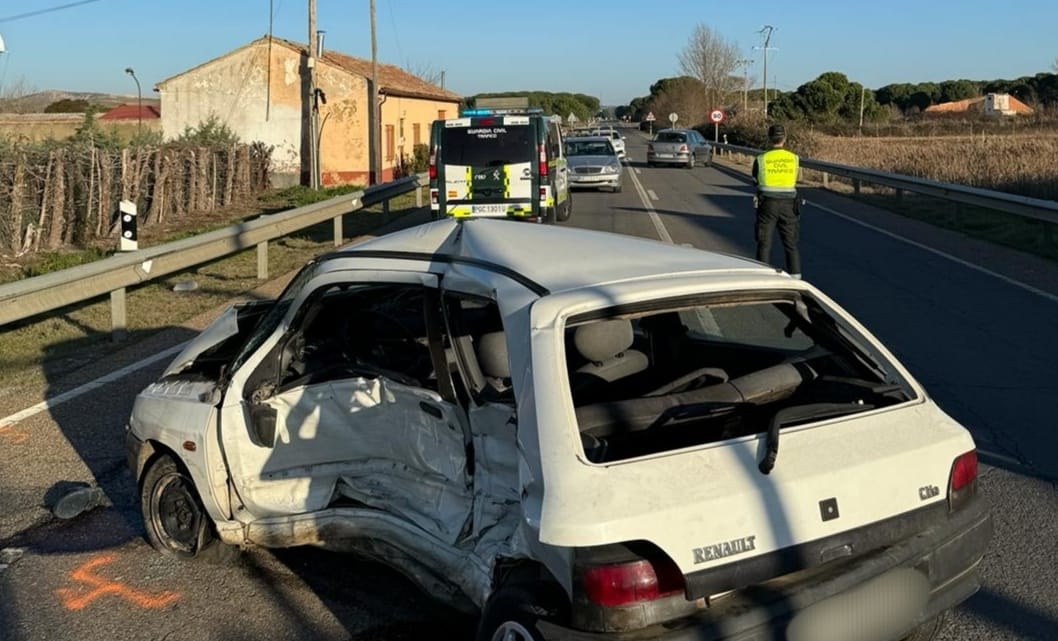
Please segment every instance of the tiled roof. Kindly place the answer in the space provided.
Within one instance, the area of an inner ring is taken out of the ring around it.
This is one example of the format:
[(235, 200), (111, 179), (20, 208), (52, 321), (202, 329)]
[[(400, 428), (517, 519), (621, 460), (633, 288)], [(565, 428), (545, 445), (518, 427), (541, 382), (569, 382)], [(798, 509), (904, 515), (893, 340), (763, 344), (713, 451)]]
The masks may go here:
[[(379, 91), (384, 94), (458, 102), (463, 98), (459, 95), (432, 84), (394, 65), (378, 63)], [(371, 61), (328, 50), (324, 52), (320, 60), (324, 63), (370, 80), (372, 67)], [(272, 44), (284, 47), (298, 53), (304, 52), (305, 47), (299, 43), (272, 36)], [(214, 61), (211, 60), (158, 83), (158, 88), (175, 78), (194, 71)], [(265, 36), (247, 44), (243, 48), (269, 43), (269, 37)], [(233, 52), (229, 52), (213, 60), (219, 60)]]
[(160, 118), (160, 107), (153, 105), (143, 105), (141, 108), (133, 104), (122, 104), (98, 116), (97, 120), (144, 120)]

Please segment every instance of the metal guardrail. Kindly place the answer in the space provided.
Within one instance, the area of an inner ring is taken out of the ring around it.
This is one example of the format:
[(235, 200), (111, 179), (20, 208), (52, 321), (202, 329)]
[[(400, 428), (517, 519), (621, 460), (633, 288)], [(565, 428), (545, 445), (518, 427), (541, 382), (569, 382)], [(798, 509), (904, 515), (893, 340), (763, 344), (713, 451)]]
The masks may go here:
[(427, 175), (421, 174), (400, 179), (310, 205), (260, 217), (208, 233), (127, 253), (118, 254), (99, 261), (11, 283), (0, 285), (0, 325), (24, 319), (108, 294), (111, 300), (112, 337), (116, 340), (122, 339), (126, 330), (125, 289), (253, 247), (257, 248), (257, 275), (260, 280), (268, 279), (268, 242), (331, 219), (334, 226), (334, 246), (340, 246), (343, 241), (342, 216), (379, 203), (388, 211), (388, 201), (394, 197), (416, 190), (416, 207), (423, 207), (422, 186), (427, 183)]
[[(801, 167), (822, 172), (824, 189), (829, 186), (829, 176), (836, 175), (852, 180), (857, 193), (860, 183), (881, 185), (896, 189), (898, 198), (903, 191), (922, 194), (975, 206), (1001, 211), (1050, 223), (1058, 224), (1058, 202), (1022, 196), (1000, 192), (889, 173), (876, 170), (842, 165), (830, 162), (801, 158)], [(715, 149), (742, 155), (753, 156), (760, 154), (763, 150), (721, 143), (712, 143)]]

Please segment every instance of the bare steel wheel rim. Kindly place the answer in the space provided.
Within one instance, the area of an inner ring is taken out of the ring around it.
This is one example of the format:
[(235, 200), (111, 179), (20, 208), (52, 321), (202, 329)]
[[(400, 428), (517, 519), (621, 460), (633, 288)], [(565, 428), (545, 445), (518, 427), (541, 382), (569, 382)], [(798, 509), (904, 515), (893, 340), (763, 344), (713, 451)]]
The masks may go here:
[(179, 553), (194, 554), (199, 542), (199, 534), (203, 516), (197, 502), (193, 489), (187, 479), (179, 472), (171, 472), (161, 477), (155, 485), (151, 495), (151, 524), (155, 531), (166, 546)]
[(533, 641), (534, 637), (522, 624), (515, 621), (505, 621), (496, 628), (491, 641)]

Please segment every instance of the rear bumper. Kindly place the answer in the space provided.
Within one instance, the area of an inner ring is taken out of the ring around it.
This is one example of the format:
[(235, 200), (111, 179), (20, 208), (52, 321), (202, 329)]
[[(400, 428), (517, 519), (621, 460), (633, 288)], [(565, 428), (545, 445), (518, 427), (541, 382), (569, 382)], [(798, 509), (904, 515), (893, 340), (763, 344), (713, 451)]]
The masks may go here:
[(648, 163), (663, 164), (686, 164), (690, 162), (691, 158), (691, 153), (679, 153), (667, 154), (663, 156), (656, 153), (648, 152), (647, 157)]
[(585, 632), (547, 623), (540, 625), (546, 639), (589, 641), (798, 641), (810, 638), (799, 635), (807, 619), (818, 625), (821, 616), (831, 616), (840, 611), (850, 594), (864, 594), (861, 586), (873, 585), (900, 572), (928, 580), (928, 599), (912, 613), (901, 619), (885, 623), (892, 626), (880, 639), (896, 641), (918, 626), (967, 599), (980, 588), (979, 565), (992, 535), (993, 526), (987, 504), (980, 496), (976, 501), (942, 523), (888, 547), (857, 558), (836, 561), (816, 568), (737, 591), (719, 598), (711, 606), (683, 619), (628, 632)]

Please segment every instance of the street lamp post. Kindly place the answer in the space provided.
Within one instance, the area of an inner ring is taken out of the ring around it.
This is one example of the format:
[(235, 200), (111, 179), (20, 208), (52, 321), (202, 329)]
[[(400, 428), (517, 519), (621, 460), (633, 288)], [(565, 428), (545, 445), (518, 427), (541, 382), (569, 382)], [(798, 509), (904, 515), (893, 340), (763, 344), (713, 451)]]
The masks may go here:
[(138, 137), (142, 137), (142, 95), (140, 83), (132, 67), (127, 67), (124, 72), (131, 76), (135, 82), (137, 87), (137, 104), (138, 130)]

